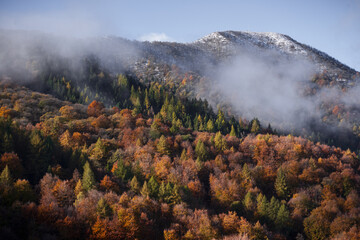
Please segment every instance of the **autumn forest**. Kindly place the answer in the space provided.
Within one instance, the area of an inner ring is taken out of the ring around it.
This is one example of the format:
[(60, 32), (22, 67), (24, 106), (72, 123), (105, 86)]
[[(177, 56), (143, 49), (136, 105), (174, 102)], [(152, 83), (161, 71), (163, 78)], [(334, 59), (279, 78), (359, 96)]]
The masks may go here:
[(114, 75), (107, 72), (91, 60), (86, 63), (86, 70), (79, 76), (74, 76), (65, 71), (54, 71), (50, 69), (39, 74), (35, 81), (22, 85), (5, 78), (1, 80), (0, 93), (0, 231), (4, 239), (227, 239), (360, 239), (359, 156), (350, 150), (277, 131), (269, 125), (264, 125), (256, 118), (250, 120), (232, 115), (227, 108), (213, 109), (206, 100), (197, 99), (187, 94), (188, 85), (202, 80), (192, 73), (178, 74), (179, 81), (162, 83), (160, 79), (145, 81), (142, 77), (125, 73)]

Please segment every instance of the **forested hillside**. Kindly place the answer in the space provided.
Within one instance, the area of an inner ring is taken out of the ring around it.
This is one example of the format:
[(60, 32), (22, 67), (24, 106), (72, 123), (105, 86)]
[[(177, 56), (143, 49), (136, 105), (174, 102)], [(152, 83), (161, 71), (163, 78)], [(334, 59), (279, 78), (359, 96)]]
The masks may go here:
[[(357, 91), (359, 73), (321, 52), (298, 42), (285, 35), (268, 33), (230, 32), (215, 33), (190, 44), (131, 41), (115, 37), (73, 40), (30, 32), (0, 30), (0, 125), (0, 239), (244, 239), (360, 239), (360, 164), (359, 160), (360, 128), (360, 110)], [(305, 55), (311, 63), (324, 72), (312, 72), (296, 58)], [(251, 51), (243, 53), (244, 46), (251, 46)], [(306, 71), (308, 79), (297, 76)], [(229, 57), (240, 52), (245, 55)]]
[(192, 99), (178, 93), (171, 86), (154, 81), (145, 84), (132, 76), (122, 75), (113, 76), (101, 70), (93, 70), (88, 85), (76, 85), (64, 76), (45, 77), (45, 91), (59, 98), (30, 90), (9, 82), (1, 84), (0, 99), (0, 197), (0, 232), (6, 239), (215, 239), (358, 239), (360, 235), (358, 224), (360, 218), (359, 183), (359, 158), (354, 152), (314, 142), (300, 137), (276, 134), (270, 126), (263, 126), (256, 118), (250, 121), (235, 118), (220, 109), (215, 113), (206, 101)]

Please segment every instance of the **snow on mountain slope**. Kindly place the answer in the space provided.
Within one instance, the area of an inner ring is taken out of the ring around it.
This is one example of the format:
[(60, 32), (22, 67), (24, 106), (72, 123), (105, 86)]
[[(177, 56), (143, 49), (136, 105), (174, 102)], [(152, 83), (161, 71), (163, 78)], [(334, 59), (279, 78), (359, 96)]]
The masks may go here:
[(337, 79), (344, 79), (351, 80), (353, 76), (357, 73), (356, 71), (334, 59), (325, 53), (304, 44), (298, 42), (286, 35), (277, 33), (268, 32), (264, 33), (235, 31), (226, 31), (224, 32), (214, 32), (192, 43), (192, 45), (196, 46), (206, 52), (210, 52), (219, 58), (225, 58), (237, 54), (241, 54), (242, 50), (250, 48), (259, 51), (266, 49), (269, 50), (273, 50), (281, 54), (291, 57), (302, 56), (314, 63), (319, 73), (326, 72), (328, 75)]

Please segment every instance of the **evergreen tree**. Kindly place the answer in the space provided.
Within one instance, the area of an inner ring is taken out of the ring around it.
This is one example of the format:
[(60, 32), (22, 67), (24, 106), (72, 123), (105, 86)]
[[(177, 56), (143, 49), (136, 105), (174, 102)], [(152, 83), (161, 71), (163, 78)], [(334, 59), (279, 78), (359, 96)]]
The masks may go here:
[(121, 73), (118, 77), (118, 81), (117, 83), (119, 87), (120, 85), (120, 87), (125, 89), (129, 87), (129, 83), (128, 79), (123, 75)]
[(140, 190), (140, 184), (136, 177), (137, 176), (134, 176), (130, 183), (131, 190), (136, 193), (138, 193)]
[(225, 140), (224, 140), (222, 135), (220, 131), (218, 131), (215, 136), (214, 140), (215, 148), (220, 152), (224, 151), (227, 148)]
[(273, 195), (271, 199), (268, 207), (268, 211), (267, 215), (270, 221), (273, 222), (276, 220), (280, 205), (280, 203)]
[(118, 178), (124, 183), (125, 183), (130, 179), (131, 179), (132, 174), (131, 173), (131, 168), (130, 166), (126, 166), (123, 160), (121, 159), (117, 161), (117, 166), (114, 172), (114, 175)]
[(159, 195), (158, 193), (159, 199), (163, 201), (167, 198), (168, 194), (166, 191), (166, 186), (164, 182), (165, 181), (162, 181), (160, 186), (159, 189)]
[(281, 204), (281, 205), (279, 209), (276, 217), (275, 224), (276, 228), (280, 231), (283, 231), (287, 229), (287, 228), (290, 224), (291, 220), (290, 215), (288, 210), (284, 204)]
[(104, 165), (104, 161), (106, 154), (106, 146), (101, 138), (99, 137), (96, 143), (95, 142), (95, 146), (91, 152), (91, 156), (89, 158), (92, 160), (93, 164), (97, 167), (102, 167), (100, 166)]
[(267, 215), (268, 202), (266, 196), (264, 196), (264, 195), (260, 193), (257, 198), (257, 209), (259, 216), (263, 219), (265, 219)]
[(253, 210), (254, 206), (254, 198), (253, 193), (249, 191), (249, 193), (248, 191), (244, 198), (243, 203), (245, 210), (249, 211)]
[(260, 130), (260, 123), (258, 119), (256, 118), (252, 120), (251, 123), (251, 130), (249, 130), (253, 133), (258, 133)]
[(198, 117), (199, 128), (197, 129), (200, 131), (204, 131), (205, 130), (202, 117), (201, 116), (200, 114)]
[(158, 145), (157, 143), (157, 148), (158, 152), (164, 155), (170, 155), (170, 153), (169, 149), (168, 144), (165, 137), (163, 136), (165, 135), (162, 135), (159, 140)]
[(199, 139), (195, 148), (195, 152), (200, 161), (205, 161), (207, 157), (207, 151), (204, 143)]
[(290, 197), (290, 192), (288, 188), (287, 181), (285, 173), (282, 168), (278, 168), (280, 169), (277, 172), (277, 177), (275, 183), (275, 188), (277, 195), (281, 198), (288, 199), (286, 198)]
[(224, 113), (220, 110), (222, 109), (219, 109), (217, 117), (215, 124), (216, 124), (217, 130), (221, 131), (225, 131), (225, 127), (226, 123)]
[(154, 176), (152, 176), (149, 181), (147, 185), (148, 185), (149, 192), (149, 196), (152, 198), (156, 198), (158, 197), (159, 189), (159, 185), (155, 179)]
[(232, 125), (231, 127), (230, 136), (235, 137), (236, 137), (236, 132), (234, 126)]
[(212, 120), (213, 119), (209, 119), (206, 125), (206, 130), (209, 132), (214, 132), (215, 130), (214, 124)]
[(154, 120), (150, 128), (150, 136), (154, 139), (156, 139), (160, 137), (160, 126), (158, 120), (159, 119), (154, 118)]
[(186, 160), (187, 158), (187, 153), (185, 152), (187, 152), (185, 148), (182, 150), (182, 152), (180, 158), (182, 160)]
[(197, 131), (199, 130), (199, 126), (200, 124), (198, 120), (198, 116), (196, 113), (196, 115), (193, 122), (193, 128), (196, 132)]
[(173, 185), (175, 186), (172, 188), (170, 196), (168, 197), (167, 201), (170, 205), (174, 205), (180, 203), (181, 201), (181, 197), (179, 193), (179, 189), (177, 185)]
[(9, 169), (7, 164), (6, 166), (2, 172), (0, 176), (0, 185), (5, 186), (11, 186), (13, 182), (13, 180), (11, 176), (10, 170)]
[(98, 215), (99, 215), (99, 217), (103, 218), (110, 217), (112, 213), (112, 210), (110, 206), (103, 197), (98, 201), (98, 202), (96, 210)]
[(149, 197), (150, 195), (150, 190), (149, 190), (147, 182), (145, 181), (142, 188), (140, 192), (143, 197)]
[(251, 173), (247, 164), (245, 163), (243, 166), (242, 171), (242, 175), (245, 181), (249, 183), (251, 182)]
[(94, 188), (96, 183), (94, 174), (92, 170), (88, 161), (87, 161), (84, 166), (84, 171), (82, 181), (84, 191), (86, 192)]

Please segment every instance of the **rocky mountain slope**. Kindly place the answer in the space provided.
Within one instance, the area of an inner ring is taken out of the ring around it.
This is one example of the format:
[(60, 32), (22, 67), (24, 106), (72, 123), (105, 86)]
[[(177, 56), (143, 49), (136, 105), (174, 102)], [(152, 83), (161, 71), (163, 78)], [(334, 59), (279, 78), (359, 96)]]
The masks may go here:
[[(227, 59), (236, 55), (240, 55), (250, 49), (255, 53), (265, 50), (271, 50), (287, 57), (294, 58), (301, 56), (313, 63), (319, 74), (325, 73), (330, 77), (338, 81), (352, 80), (359, 73), (353, 69), (339, 62), (325, 53), (297, 41), (286, 35), (275, 33), (263, 33), (234, 31), (214, 32), (192, 43), (152, 42), (146, 42), (130, 41), (126, 39), (112, 36), (88, 39), (72, 39), (34, 32), (1, 30), (0, 50), (1, 48), (0, 60), (2, 64), (0, 71), (5, 76), (8, 70), (31, 61), (47, 58), (48, 61), (55, 56), (63, 57), (72, 59), (89, 55), (94, 55), (99, 58), (106, 67), (114, 72), (125, 71), (144, 71), (145, 65), (140, 63), (150, 59), (158, 64), (176, 65), (185, 71), (193, 71), (206, 76), (207, 70)], [(27, 70), (32, 66), (26, 66)]]
[(270, 49), (280, 53), (289, 57), (299, 56), (303, 56), (315, 64), (317, 70), (321, 73), (325, 71), (331, 76), (336, 78), (340, 81), (343, 79), (351, 79), (356, 73), (356, 71), (338, 61), (325, 53), (304, 44), (300, 43), (288, 36), (282, 34), (269, 32), (265, 33), (234, 31), (227, 31), (223, 32), (214, 32), (190, 44), (201, 49), (205, 52), (209, 52), (218, 57), (222, 58), (236, 54), (241, 54), (241, 51), (251, 48), (257, 51), (261, 51), (265, 49), (269, 50)]

